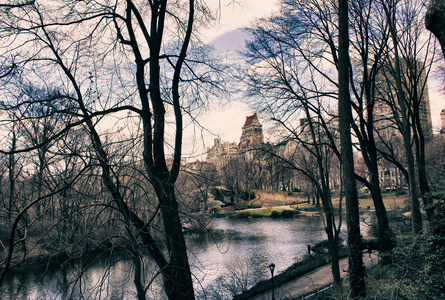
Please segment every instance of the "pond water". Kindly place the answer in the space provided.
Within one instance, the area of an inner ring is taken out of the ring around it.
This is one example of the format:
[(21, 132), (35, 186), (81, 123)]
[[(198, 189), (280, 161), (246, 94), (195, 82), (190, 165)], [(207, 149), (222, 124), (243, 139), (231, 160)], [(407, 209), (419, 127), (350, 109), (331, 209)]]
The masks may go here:
[[(215, 234), (196, 234), (188, 236), (189, 258), (195, 281), (195, 287), (198, 299), (231, 299), (233, 294), (250, 287), (260, 280), (270, 278), (269, 263), (276, 264), (276, 275), (307, 254), (307, 246), (326, 239), (322, 217), (301, 217), (293, 219), (212, 219)], [(0, 293), (2, 299), (136, 299), (133, 277), (133, 263), (126, 256), (116, 255), (111, 258), (104, 258), (85, 264), (78, 262), (60, 266), (52, 266), (47, 268), (29, 269), (15, 273), (7, 278)], [(145, 282), (153, 281), (147, 293), (147, 297), (153, 299), (163, 299), (160, 278), (156, 273), (154, 266), (147, 257), (144, 278)]]

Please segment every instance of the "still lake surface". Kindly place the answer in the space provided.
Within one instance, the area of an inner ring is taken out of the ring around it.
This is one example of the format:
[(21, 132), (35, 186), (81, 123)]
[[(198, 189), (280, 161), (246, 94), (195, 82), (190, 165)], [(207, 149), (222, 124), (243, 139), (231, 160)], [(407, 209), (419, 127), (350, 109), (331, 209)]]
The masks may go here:
[[(307, 254), (307, 246), (326, 239), (322, 217), (301, 217), (292, 219), (212, 219), (212, 225), (215, 230), (213, 234), (195, 234), (187, 236), (190, 263), (195, 280), (195, 287), (198, 299), (231, 299), (233, 293), (239, 292), (241, 288), (248, 288), (262, 279), (270, 278), (269, 263), (276, 264), (275, 274), (284, 270)], [(89, 263), (87, 268), (80, 262), (67, 265), (25, 270), (9, 276), (0, 293), (2, 299), (137, 299), (133, 279), (133, 262), (127, 258), (118, 255), (110, 259), (105, 258)], [(160, 276), (154, 276), (155, 272), (154, 266), (147, 258), (144, 278), (145, 282), (154, 281), (147, 293), (147, 298), (156, 299), (163, 299), (161, 287)], [(343, 225), (343, 237), (346, 231)]]

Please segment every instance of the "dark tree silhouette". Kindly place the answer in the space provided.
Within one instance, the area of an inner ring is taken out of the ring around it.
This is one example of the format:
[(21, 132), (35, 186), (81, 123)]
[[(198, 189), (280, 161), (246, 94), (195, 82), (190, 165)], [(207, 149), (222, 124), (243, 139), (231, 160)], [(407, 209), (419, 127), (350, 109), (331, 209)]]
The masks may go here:
[(359, 218), (358, 195), (355, 179), (351, 136), (352, 112), (349, 91), (349, 59), (348, 14), (348, 0), (339, 0), (338, 12), (339, 16), (338, 72), (339, 98), (338, 106), (339, 116), (339, 126), (341, 146), (341, 157), (347, 214), (348, 237), (349, 253), (349, 267), (350, 287), (351, 291), (350, 298), (355, 299), (366, 296), (366, 290), (364, 278), (365, 274), (364, 266), (362, 260), (361, 238)]

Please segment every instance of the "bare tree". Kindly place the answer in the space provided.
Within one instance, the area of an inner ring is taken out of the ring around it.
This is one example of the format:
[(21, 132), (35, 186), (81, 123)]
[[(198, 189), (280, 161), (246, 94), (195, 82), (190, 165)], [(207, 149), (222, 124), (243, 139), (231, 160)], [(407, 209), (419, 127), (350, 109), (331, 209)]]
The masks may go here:
[[(425, 207), (429, 207), (429, 197), (422, 197), (429, 191), (428, 181), (426, 172), (425, 151), (425, 141), (432, 137), (432, 128), (425, 127), (420, 117), (424, 109), (424, 117), (428, 111), (426, 99), (428, 98), (427, 79), (434, 56), (434, 43), (429, 36), (423, 36), (423, 25), (419, 16), (424, 9), (423, 2), (399, 1), (390, 1), (385, 4), (384, 8), (391, 36), (391, 46), (388, 50), (388, 57), (382, 69), (384, 83), (380, 85), (379, 95), (380, 101), (385, 101), (390, 109), (393, 125), (401, 135), (404, 146), (406, 161), (406, 173), (410, 189), (412, 226), (413, 234), (419, 233), (422, 229), (422, 219), (420, 211), (419, 195), (423, 198)], [(433, 211), (429, 208), (427, 214), (430, 220), (433, 215)], [(420, 195), (417, 187), (420, 186)], [(399, 162), (398, 166), (403, 167)], [(388, 153), (383, 156), (388, 157)]]
[[(326, 84), (322, 78), (327, 74), (311, 70), (317, 63), (309, 57), (300, 60), (298, 56), (304, 56), (304, 51), (300, 50), (305, 41), (306, 36), (300, 26), (298, 19), (290, 8), (283, 16), (276, 16), (257, 25), (250, 30), (254, 39), (247, 44), (247, 48), (244, 54), (248, 62), (248, 69), (244, 80), (248, 87), (248, 94), (255, 98), (256, 107), (263, 113), (268, 115), (277, 126), (277, 133), (284, 133), (280, 145), (281, 151), (275, 151), (269, 148), (269, 155), (274, 157), (289, 169), (301, 174), (312, 183), (321, 199), (326, 220), (326, 231), (330, 245), (329, 252), (333, 261), (332, 270), (335, 284), (339, 288), (341, 280), (338, 261), (339, 257), (339, 234), (341, 226), (341, 214), (333, 208), (331, 198), (330, 167), (335, 153), (339, 155), (337, 147), (336, 132), (336, 119), (329, 110), (329, 99), (332, 95), (328, 89), (337, 84), (328, 79)], [(319, 84), (325, 87), (319, 89)]]
[(209, 207), (209, 201), (212, 196), (211, 193), (214, 187), (218, 185), (219, 179), (217, 176), (217, 171), (216, 166), (212, 163), (204, 162), (197, 160), (197, 161), (187, 164), (183, 170), (185, 174), (181, 184), (183, 186), (188, 186), (190, 191), (189, 191), (192, 202), (187, 204), (189, 210), (200, 212), (200, 211), (204, 212), (208, 211)]
[(241, 156), (233, 156), (226, 161), (220, 170), (221, 178), (221, 182), (226, 188), (230, 190), (230, 202), (233, 206), (235, 203), (235, 199), (239, 194), (242, 190), (242, 184), (243, 176), (246, 176), (244, 171), (246, 167), (243, 160)]
[[(83, 128), (89, 136), (88, 146), (99, 169), (102, 183), (111, 198), (111, 204), (124, 222), (128, 240), (135, 246), (132, 250), (136, 271), (134, 275), (138, 298), (143, 300), (148, 287), (140, 275), (142, 254), (147, 251), (156, 263), (163, 280), (164, 290), (169, 299), (194, 299), (193, 283), (187, 256), (187, 249), (182, 229), (175, 187), (181, 164), (183, 124), (183, 116), (202, 104), (199, 100), (207, 85), (217, 87), (218, 83), (214, 75), (216, 70), (207, 61), (198, 59), (198, 52), (190, 52), (193, 26), (196, 20), (195, 11), (208, 11), (202, 2), (170, 3), (158, 0), (148, 2), (127, 0), (114, 3), (54, 1), (50, 4), (38, 1), (23, 7), (7, 7), (2, 12), (1, 35), (4, 42), (15, 46), (3, 48), (2, 57), (17, 56), (21, 58), (14, 63), (22, 76), (18, 81), (5, 77), (6, 88), (26, 82), (32, 82), (37, 86), (56, 86), (61, 93), (45, 104), (52, 108), (51, 114), (67, 116), (65, 126), (30, 148), (23, 147), (14, 151), (2, 148), (1, 152), (9, 154), (39, 149), (52, 142), (60, 140), (67, 132), (77, 128)], [(143, 164), (142, 178), (153, 186), (157, 201), (151, 215), (140, 216), (132, 207), (118, 171), (122, 163), (126, 161), (128, 152), (118, 152), (112, 146), (116, 141), (118, 135), (107, 135), (104, 125), (114, 118), (118, 120), (137, 120), (126, 123), (138, 129), (136, 139), (123, 140), (130, 145), (124, 149), (136, 149)], [(4, 110), (38, 105), (39, 101), (12, 102), (6, 99)], [(163, 239), (153, 236), (151, 226), (156, 218), (161, 220)], [(169, 166), (167, 150), (172, 152), (173, 160)]]
[(350, 85), (354, 100), (352, 106), (354, 112), (357, 117), (357, 122), (351, 123), (353, 131), (359, 142), (359, 148), (368, 172), (367, 176), (357, 177), (371, 192), (378, 223), (378, 244), (382, 251), (391, 250), (395, 244), (395, 238), (390, 229), (389, 222), (380, 187), (379, 168), (379, 158), (377, 148), (375, 124), (376, 116), (376, 83), (376, 79), (386, 52), (386, 46), (389, 35), (386, 24), (381, 15), (381, 1), (353, 1), (349, 5), (351, 36), (349, 37), (351, 46), (351, 60)]
[[(32, 107), (28, 107), (25, 112), (21, 113), (26, 117), (20, 119), (19, 127), (21, 132), (20, 135), (26, 147), (32, 148), (36, 148), (36, 158), (33, 162), (34, 166), (34, 179), (35, 181), (33, 185), (34, 198), (40, 198), (44, 190), (44, 176), (50, 163), (50, 157), (52, 154), (48, 152), (52, 144), (47, 142), (48, 138), (56, 131), (60, 120), (51, 116), (51, 108), (43, 104), (38, 104)], [(55, 92), (49, 92), (49, 95), (43, 91), (34, 89), (24, 85), (19, 96), (27, 99), (22, 101), (28, 101), (38, 103), (44, 103), (51, 100), (53, 96), (58, 94)], [(40, 202), (36, 204), (36, 216), (39, 217), (42, 203)]]

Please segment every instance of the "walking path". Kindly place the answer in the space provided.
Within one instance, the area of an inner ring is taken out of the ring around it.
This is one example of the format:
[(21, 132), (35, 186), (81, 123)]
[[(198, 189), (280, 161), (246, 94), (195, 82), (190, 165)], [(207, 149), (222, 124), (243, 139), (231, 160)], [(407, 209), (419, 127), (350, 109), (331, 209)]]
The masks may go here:
[[(329, 286), (333, 283), (333, 278), (330, 264), (323, 266), (294, 280), (279, 286), (275, 288), (274, 294), (276, 300), (289, 298), (296, 299), (305, 299), (309, 296), (315, 294), (319, 291)], [(378, 255), (372, 254), (370, 259), (368, 253), (365, 253), (363, 258), (366, 268), (370, 268), (378, 263)], [(348, 277), (348, 258), (344, 258), (340, 260), (340, 268), (341, 276), (343, 280)], [(268, 300), (272, 299), (272, 291), (267, 292), (249, 299), (260, 300)]]

